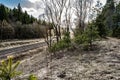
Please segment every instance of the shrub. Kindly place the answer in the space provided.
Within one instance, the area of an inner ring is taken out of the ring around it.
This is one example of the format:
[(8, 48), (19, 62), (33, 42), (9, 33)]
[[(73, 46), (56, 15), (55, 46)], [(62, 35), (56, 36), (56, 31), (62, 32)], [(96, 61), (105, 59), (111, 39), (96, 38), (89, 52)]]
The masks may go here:
[(63, 39), (58, 42), (59, 43), (55, 43), (52, 45), (53, 46), (49, 48), (49, 51), (52, 52), (59, 51), (64, 49), (70, 47), (71, 42), (70, 38), (70, 34), (69, 33), (65, 33)]
[(120, 38), (120, 26), (116, 27), (113, 29), (113, 35), (112, 33), (113, 37), (115, 37)]
[(95, 25), (91, 23), (91, 24), (88, 25), (84, 32), (80, 33), (81, 34), (77, 33), (75, 36), (74, 42), (77, 44), (82, 46), (82, 48), (86, 50), (90, 47), (92, 47), (92, 43), (98, 38), (99, 38), (98, 31), (97, 32), (97, 27), (95, 27)]

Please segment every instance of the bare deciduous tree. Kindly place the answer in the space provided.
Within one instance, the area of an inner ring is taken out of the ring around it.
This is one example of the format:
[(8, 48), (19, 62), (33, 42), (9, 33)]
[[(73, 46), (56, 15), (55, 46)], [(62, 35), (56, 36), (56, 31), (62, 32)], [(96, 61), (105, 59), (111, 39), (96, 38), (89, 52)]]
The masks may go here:
[(85, 22), (87, 21), (89, 12), (89, 8), (90, 10), (92, 5), (93, 0), (74, 0), (75, 2), (74, 6), (75, 14), (77, 18), (76, 21), (77, 19), (77, 27), (80, 31), (84, 31), (85, 27)]
[(73, 8), (72, 0), (68, 0), (66, 5), (65, 8), (64, 16), (65, 20), (64, 18), (64, 24), (66, 28), (66, 32), (67, 32), (71, 31), (69, 30), (72, 29), (72, 25), (73, 21), (72, 23), (73, 19), (73, 15), (74, 15), (73, 11), (72, 7)]
[(61, 38), (61, 30), (60, 32), (61, 27), (62, 17), (64, 13), (65, 7), (66, 3), (67, 5), (67, 0), (43, 0), (43, 1), (45, 5), (45, 13), (47, 21), (53, 24), (54, 31), (56, 35), (56, 37), (57, 43)]

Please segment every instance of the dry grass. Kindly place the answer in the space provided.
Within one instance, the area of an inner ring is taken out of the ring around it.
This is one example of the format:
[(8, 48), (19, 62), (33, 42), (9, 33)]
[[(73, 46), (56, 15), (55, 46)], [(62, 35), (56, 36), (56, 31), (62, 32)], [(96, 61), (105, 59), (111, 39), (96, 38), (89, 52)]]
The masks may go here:
[[(118, 40), (108, 39), (110, 40), (107, 40), (101, 41), (97, 43), (99, 46), (99, 50), (89, 51), (82, 51), (78, 49), (79, 50), (66, 51), (62, 51), (56, 54), (56, 56), (52, 56), (52, 61), (50, 56), (46, 60), (46, 51), (41, 52), (22, 61), (22, 64), (20, 65), (18, 70), (24, 71), (22, 72), (25, 74), (21, 75), (22, 78), (26, 77), (30, 74), (35, 74), (39, 79), (40, 80), (120, 80), (120, 60), (120, 41)], [(47, 65), (48, 62), (48, 67)], [(23, 78), (22, 80), (24, 80)]]

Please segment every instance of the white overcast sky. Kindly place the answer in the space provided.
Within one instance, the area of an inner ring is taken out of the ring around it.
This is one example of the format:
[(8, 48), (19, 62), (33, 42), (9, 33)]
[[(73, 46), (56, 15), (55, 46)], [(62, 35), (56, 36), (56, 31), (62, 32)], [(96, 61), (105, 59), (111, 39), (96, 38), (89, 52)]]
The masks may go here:
[[(25, 10), (29, 13), (28, 14), (32, 15), (37, 18), (40, 17), (38, 16), (44, 12), (44, 10), (40, 8), (42, 7), (40, 6), (43, 6), (42, 2), (40, 1), (42, 0), (23, 0), (21, 1), (21, 5), (23, 9), (24, 12)], [(106, 0), (101, 0), (99, 1), (103, 3), (103, 6), (106, 2)], [(97, 0), (94, 0), (95, 3)]]

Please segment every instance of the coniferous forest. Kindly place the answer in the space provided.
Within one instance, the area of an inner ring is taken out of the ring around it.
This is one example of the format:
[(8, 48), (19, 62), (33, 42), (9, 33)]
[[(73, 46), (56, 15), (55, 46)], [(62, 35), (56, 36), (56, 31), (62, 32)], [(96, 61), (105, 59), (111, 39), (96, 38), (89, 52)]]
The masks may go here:
[(39, 25), (45, 25), (47, 24), (43, 21), (38, 20), (31, 15), (28, 15), (27, 11), (23, 12), (21, 7), (19, 3), (17, 7), (18, 8), (11, 9), (2, 4), (0, 4), (0, 34), (1, 32), (0, 37), (0, 39), (24, 39), (40, 38), (44, 37), (41, 34), (41, 30)]

